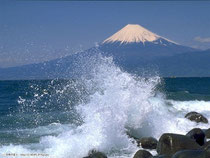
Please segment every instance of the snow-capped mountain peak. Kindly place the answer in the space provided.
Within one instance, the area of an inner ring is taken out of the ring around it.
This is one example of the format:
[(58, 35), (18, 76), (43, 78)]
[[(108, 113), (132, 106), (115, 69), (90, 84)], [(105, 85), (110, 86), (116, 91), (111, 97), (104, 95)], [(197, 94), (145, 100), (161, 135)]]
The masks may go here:
[(162, 38), (163, 39), (168, 41), (169, 42), (173, 42), (171, 43), (178, 44), (176, 43), (158, 35), (137, 24), (129, 24), (127, 25), (113, 35), (108, 38), (107, 39), (103, 41), (103, 43), (107, 43), (120, 42), (121, 44), (124, 43), (130, 43), (134, 42), (139, 43), (139, 42), (143, 43), (148, 42), (152, 42)]

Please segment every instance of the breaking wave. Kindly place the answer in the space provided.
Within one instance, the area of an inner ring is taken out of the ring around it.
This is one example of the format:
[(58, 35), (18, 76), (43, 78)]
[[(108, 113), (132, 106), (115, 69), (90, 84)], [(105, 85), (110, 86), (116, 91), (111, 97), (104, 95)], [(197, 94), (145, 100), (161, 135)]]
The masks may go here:
[[(86, 156), (90, 150), (95, 149), (106, 153), (110, 157), (132, 157), (138, 149), (132, 137), (136, 137), (151, 136), (159, 138), (161, 134), (166, 132), (185, 133), (194, 127), (208, 128), (203, 124), (198, 125), (185, 119), (184, 116), (187, 112), (195, 110), (199, 112), (204, 113), (210, 118), (208, 114), (209, 110), (209, 102), (199, 101), (179, 101), (167, 100), (162, 92), (160, 92), (156, 89), (157, 85), (161, 84), (161, 78), (157, 76), (147, 78), (133, 75), (122, 70), (114, 64), (112, 58), (106, 58), (99, 55), (97, 58), (91, 58), (84, 61), (82, 66), (86, 72), (80, 79), (86, 91), (86, 97), (82, 101), (76, 102), (74, 106), (67, 103), (71, 108), (65, 108), (66, 111), (74, 110), (74, 113), (68, 113), (70, 118), (75, 114), (80, 123), (68, 121), (64, 123), (53, 123), (30, 129), (23, 129), (22, 134), (32, 133), (40, 136), (36, 143), (28, 143), (16, 145), (15, 144), (5, 145), (0, 147), (0, 153), (15, 153), (19, 155), (13, 157), (21, 157), (20, 154), (29, 154), (33, 153), (38, 155), (40, 153), (47, 154), (51, 157), (60, 158), (78, 158)], [(59, 93), (59, 96), (65, 95), (68, 99), (66, 88), (70, 86), (67, 81), (62, 93), (60, 88), (54, 93)], [(62, 115), (58, 111), (56, 115)], [(46, 157), (44, 155), (35, 157)], [(82, 93), (77, 89), (77, 93)], [(57, 106), (62, 106), (58, 104)]]

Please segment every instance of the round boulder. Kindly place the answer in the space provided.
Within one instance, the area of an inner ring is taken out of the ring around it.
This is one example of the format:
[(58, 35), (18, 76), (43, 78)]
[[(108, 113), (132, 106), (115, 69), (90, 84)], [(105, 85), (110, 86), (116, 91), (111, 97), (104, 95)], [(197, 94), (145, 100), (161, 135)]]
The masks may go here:
[(196, 141), (200, 146), (204, 145), (204, 144), (206, 140), (205, 139), (205, 133), (203, 132), (204, 131), (199, 128), (195, 128), (193, 129), (186, 134), (186, 136), (188, 136)]
[(152, 154), (149, 152), (145, 150), (138, 150), (135, 154), (133, 158), (153, 158)]
[(206, 152), (202, 150), (183, 150), (181, 151), (180, 151), (176, 153), (171, 157), (173, 158), (208, 158), (206, 156)]
[(191, 113), (187, 113), (185, 116), (185, 118), (186, 118), (192, 121), (199, 123), (201, 122), (202, 123), (208, 123), (208, 122), (207, 118), (202, 115), (202, 114), (195, 112), (190, 112)]
[(160, 138), (157, 146), (157, 150), (158, 154), (163, 155), (167, 155), (171, 156), (176, 153), (176, 152), (181, 150), (185, 150), (189, 149), (190, 150), (199, 149), (200, 147), (196, 142), (196, 141), (192, 139), (187, 136), (177, 134), (165, 133)]
[(154, 158), (171, 158), (171, 156), (167, 155), (157, 155), (159, 156), (154, 156)]
[(210, 158), (210, 145), (208, 146), (206, 146), (204, 150), (206, 154), (206, 158)]
[(204, 130), (204, 134), (205, 133), (207, 139), (210, 139), (210, 128), (206, 130)]
[(82, 158), (107, 158), (107, 156), (103, 153), (95, 150), (91, 150), (88, 155), (88, 156)]
[(158, 142), (155, 138), (151, 137), (144, 137), (137, 141), (138, 145), (139, 146), (140, 146), (145, 149), (156, 149), (157, 148), (157, 144)]
[(210, 146), (210, 141), (206, 142), (201, 148), (201, 149), (205, 150), (209, 148)]

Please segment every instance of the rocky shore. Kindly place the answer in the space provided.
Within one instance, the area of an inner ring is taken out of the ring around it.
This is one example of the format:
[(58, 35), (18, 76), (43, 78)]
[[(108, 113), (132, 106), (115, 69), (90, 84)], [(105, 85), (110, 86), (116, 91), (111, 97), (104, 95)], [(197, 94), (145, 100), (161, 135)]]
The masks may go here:
[[(210, 158), (210, 141), (206, 141), (210, 138), (210, 128), (206, 129), (194, 128), (184, 135), (177, 134), (171, 133), (164, 133), (158, 140), (152, 137), (145, 137), (138, 139), (135, 138), (137, 145), (143, 149), (138, 150), (134, 155), (133, 158)], [(187, 114), (186, 113), (185, 118), (198, 123), (208, 123), (208, 121), (203, 115), (196, 112), (191, 112)], [(89, 155), (84, 158), (107, 158), (107, 156), (103, 153), (95, 150), (89, 151)], [(157, 154), (156, 155), (152, 155), (148, 150), (156, 150)]]

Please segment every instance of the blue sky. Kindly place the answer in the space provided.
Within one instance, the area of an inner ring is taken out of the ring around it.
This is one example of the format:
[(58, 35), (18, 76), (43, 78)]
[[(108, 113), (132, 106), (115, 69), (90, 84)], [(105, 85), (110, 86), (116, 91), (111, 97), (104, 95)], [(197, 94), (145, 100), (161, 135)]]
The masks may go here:
[(114, 2), (109, 1), (105, 2), (88, 2), (82, 1), (78, 2), (62, 1), (20, 1), (12, 2), (2, 1), (0, 5), (0, 67), (4, 67), (20, 65), (32, 63), (37, 63), (45, 60), (49, 60), (70, 54), (73, 52), (89, 48), (102, 41), (129, 23), (132, 24), (139, 24), (155, 33), (177, 42), (181, 44), (202, 49), (206, 49), (210, 48), (210, 2), (204, 1), (199, 2), (191, 1), (182, 2), (178, 1), (170, 2), (164, 1), (160, 2), (148, 1), (150, 2), (140, 1), (126, 2), (122, 1)]

